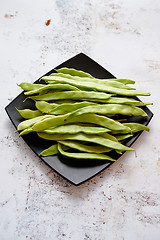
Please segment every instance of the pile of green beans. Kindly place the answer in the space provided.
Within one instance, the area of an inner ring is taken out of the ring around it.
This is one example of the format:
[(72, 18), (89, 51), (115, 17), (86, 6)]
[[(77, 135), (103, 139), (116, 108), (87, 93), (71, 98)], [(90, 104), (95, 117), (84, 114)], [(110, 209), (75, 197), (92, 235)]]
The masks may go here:
[(97, 159), (109, 161), (115, 161), (109, 153), (115, 152), (121, 155), (123, 151), (133, 151), (135, 150), (124, 145), (124, 140), (131, 137), (137, 132), (145, 130), (149, 132), (149, 128), (141, 124), (134, 122), (128, 122), (129, 116), (135, 116), (148, 117), (146, 112), (141, 108), (152, 103), (138, 101), (132, 97), (139, 95), (148, 97), (150, 93), (138, 91), (134, 88), (127, 85), (136, 83), (129, 79), (101, 79), (95, 78), (86, 72), (69, 68), (55, 69), (56, 72), (48, 76), (44, 76), (40, 79), (46, 84), (35, 84), (24, 82), (18, 85), (24, 90), (24, 94), (35, 102), (35, 110), (27, 109), (16, 109), (24, 119), (17, 127), (20, 136), (34, 132), (41, 138), (54, 142), (49, 148), (43, 150), (40, 155), (45, 156), (60, 154), (70, 158), (85, 159)]

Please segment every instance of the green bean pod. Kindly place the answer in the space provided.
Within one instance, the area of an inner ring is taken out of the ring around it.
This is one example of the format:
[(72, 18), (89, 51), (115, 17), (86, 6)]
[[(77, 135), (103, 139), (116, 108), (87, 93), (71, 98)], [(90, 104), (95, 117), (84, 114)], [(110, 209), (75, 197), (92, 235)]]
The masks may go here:
[(125, 123), (122, 125), (129, 127), (133, 133), (138, 132), (144, 130), (149, 132), (150, 129), (146, 126), (142, 124), (136, 123), (132, 123), (134, 122), (130, 123)]
[(68, 75), (82, 77), (95, 78), (88, 73), (80, 70), (77, 70), (72, 68), (68, 68), (64, 67), (66, 68), (54, 69), (57, 73), (67, 74)]
[(82, 132), (82, 133), (91, 134), (100, 134), (105, 133), (110, 131), (110, 130), (106, 128), (91, 126), (93, 127), (89, 126), (73, 125), (63, 125), (59, 126), (56, 127), (52, 128), (51, 128), (44, 130), (43, 131), (48, 134), (74, 134)]
[(37, 110), (26, 109), (20, 110), (19, 111), (16, 107), (16, 109), (21, 116), (26, 119), (29, 119), (34, 118), (40, 116), (42, 116), (43, 115), (41, 111)]
[(64, 151), (63, 149), (63, 145), (59, 143), (58, 144), (58, 150), (61, 154), (70, 158), (85, 159), (97, 159), (102, 160), (115, 161), (115, 159), (111, 158), (111, 157), (104, 154), (92, 153), (81, 153), (77, 152), (79, 153), (76, 152), (76, 153)]
[(18, 131), (21, 131), (25, 129), (29, 128), (35, 124), (36, 123), (37, 125), (39, 121), (40, 122), (44, 120), (45, 119), (49, 119), (50, 117), (50, 115), (43, 115), (45, 116), (40, 116), (30, 119), (25, 120), (20, 123), (17, 128)]
[(104, 138), (108, 139), (112, 141), (117, 142), (117, 141), (116, 137), (110, 134), (111, 133), (104, 132), (106, 133), (101, 133), (100, 136)]
[[(125, 85), (126, 82), (126, 80), (124, 84), (124, 79), (122, 82), (122, 78), (121, 80), (120, 78), (118, 82), (116, 79), (109, 80), (111, 79), (101, 79), (93, 78), (95, 79), (87, 78), (88, 77), (83, 78), (76, 76), (72, 76), (68, 74), (57, 73), (53, 73), (49, 76), (53, 77), (53, 78), (55, 81), (58, 80), (68, 79), (78, 81), (85, 81), (90, 83), (91, 82), (99, 85), (100, 84), (105, 86), (109, 86), (125, 89), (135, 90), (136, 89)], [(130, 83), (132, 82), (131, 80)]]
[(114, 97), (114, 96), (104, 101), (105, 103), (120, 104), (125, 104), (135, 106), (141, 106), (152, 105), (152, 103), (146, 103), (136, 100), (132, 98), (118, 97)]
[(35, 104), (37, 109), (43, 113), (47, 113), (51, 112), (54, 108), (58, 106), (58, 104), (54, 103), (49, 103), (45, 101), (36, 101)]
[(145, 117), (148, 116), (142, 109), (137, 107), (133, 106), (118, 104), (98, 104), (96, 105), (84, 107), (80, 109), (76, 110), (66, 117), (66, 120), (73, 117), (82, 115), (83, 114), (90, 113), (94, 113), (108, 116), (107, 115), (111, 116), (116, 115), (136, 116), (141, 116)]
[(46, 149), (41, 152), (40, 155), (44, 157), (48, 156), (55, 155), (58, 153), (58, 144), (55, 144)]
[(54, 108), (49, 112), (51, 114), (60, 115), (72, 112), (73, 111), (74, 111), (83, 107), (90, 106), (97, 103), (92, 102), (82, 101), (84, 102), (68, 103), (61, 104)]
[(80, 91), (77, 87), (67, 84), (50, 84), (46, 85), (43, 85), (43, 87), (36, 89), (31, 91), (25, 92), (25, 95), (31, 95), (44, 92), (44, 91), (48, 92), (50, 90), (60, 90), (64, 91), (65, 90)]
[(60, 140), (72, 140), (85, 141), (94, 143), (98, 143), (100, 145), (113, 149), (123, 151), (134, 151), (133, 149), (126, 146), (118, 142), (113, 141), (109, 139), (101, 137), (102, 136), (92, 135), (91, 134), (89, 135), (80, 133), (76, 134), (72, 135), (74, 134), (49, 134), (42, 132), (37, 132), (38, 136), (44, 139), (49, 140), (59, 141)]
[[(59, 76), (58, 74), (53, 74), (55, 75), (45, 76), (42, 79), (46, 81), (47, 81), (47, 79), (50, 84), (50, 80), (52, 84), (52, 81), (57, 82), (67, 83), (67, 82), (72, 85), (79, 84), (76, 86), (80, 88), (81, 89), (89, 87), (87, 86), (92, 86), (92, 88), (97, 85), (102, 87), (100, 88), (102, 88), (106, 89), (110, 87), (121, 89), (135, 90), (135, 89), (120, 82), (112, 80), (111, 82), (109, 79), (103, 80), (99, 79), (82, 78), (74, 76), (70, 76), (69, 78)], [(90, 90), (92, 90), (91, 87)]]
[(17, 86), (20, 86), (23, 90), (27, 91), (31, 91), (39, 89), (45, 86), (44, 84), (39, 84), (24, 82), (21, 83)]
[(112, 79), (99, 79), (103, 81), (104, 80), (116, 81), (124, 84), (135, 84), (135, 81), (134, 80), (126, 79), (110, 78)]
[(20, 132), (19, 137), (23, 135), (30, 134), (28, 133), (34, 132), (32, 128), (33, 127), (30, 127), (26, 128)]
[[(45, 76), (41, 79), (47, 82), (52, 83), (52, 81), (62, 83), (67, 83), (74, 86), (86, 89), (87, 90), (94, 90), (110, 93), (127, 96), (137, 96), (135, 95), (149, 96), (150, 94), (150, 93), (127, 89), (120, 88), (119, 83), (118, 84), (116, 88), (115, 85), (116, 81), (110, 81), (103, 83), (103, 81), (99, 80), (99, 83), (97, 79), (97, 81), (92, 80), (90, 81), (80, 80), (82, 81), (77, 81), (70, 79), (58, 77), (50, 76)], [(126, 86), (125, 84), (122, 85)]]
[(111, 97), (111, 94), (102, 93), (102, 92), (78, 91), (66, 91), (62, 92), (48, 93), (47, 94), (35, 96), (27, 97), (35, 101), (39, 100), (44, 101), (48, 101), (64, 99), (82, 100), (98, 101), (99, 100), (104, 99), (102, 100), (107, 99)]
[(118, 134), (114, 136), (116, 137), (118, 141), (122, 141), (127, 139), (128, 138), (132, 137), (134, 135), (132, 134)]
[(43, 119), (33, 125), (33, 130), (39, 132), (51, 127), (55, 127), (57, 126), (66, 124), (71, 123), (81, 123), (79, 122), (87, 123), (91, 123), (96, 124), (103, 127), (113, 130), (129, 130), (131, 129), (126, 126), (125, 126), (121, 123), (110, 118), (94, 114), (86, 114), (68, 119), (68, 121), (65, 120), (69, 114), (64, 114), (66, 115), (54, 116), (50, 116), (49, 118)]
[(113, 149), (98, 145), (93, 145), (95, 146), (85, 144), (82, 143), (84, 142), (77, 141), (65, 140), (63, 141), (57, 141), (60, 143), (68, 147), (79, 150), (79, 151), (93, 153), (103, 153), (112, 151)]
[[(101, 78), (101, 79), (93, 77), (87, 73), (87, 74), (83, 76), (83, 77), (91, 79), (97, 79), (101, 81), (114, 81), (119, 82), (125, 84), (135, 84), (135, 81), (130, 79), (124, 79), (112, 78), (104, 79), (106, 78)], [(49, 75), (52, 76), (57, 76), (59, 77), (73, 79), (78, 80), (78, 78), (75, 77), (80, 77), (79, 80), (81, 80), (80, 81), (84, 79), (81, 79), (81, 76), (68, 74), (69, 73), (56, 72), (58, 73), (53, 73)]]
[(123, 123), (123, 125), (129, 127), (130, 129), (130, 131), (126, 129), (125, 130), (115, 131), (111, 131), (111, 134), (115, 135), (116, 134), (120, 134), (135, 133), (141, 131), (143, 131), (144, 130), (149, 132), (149, 128), (146, 126), (142, 124), (131, 122), (133, 123)]

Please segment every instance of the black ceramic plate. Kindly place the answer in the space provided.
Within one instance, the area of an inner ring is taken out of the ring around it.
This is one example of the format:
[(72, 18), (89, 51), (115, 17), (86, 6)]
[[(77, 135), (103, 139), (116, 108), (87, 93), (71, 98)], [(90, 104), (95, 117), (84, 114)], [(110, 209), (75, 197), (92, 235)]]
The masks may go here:
[[(58, 155), (56, 156), (44, 157), (40, 157), (42, 160), (63, 177), (72, 183), (78, 185), (93, 177), (100, 172), (109, 166), (112, 162), (90, 160), (86, 160), (68, 159)], [(70, 68), (76, 68), (74, 69), (85, 71), (91, 74), (95, 77), (102, 78), (115, 78), (113, 75), (97, 63), (83, 53), (80, 53), (67, 61), (56, 67), (57, 68), (67, 67)], [(23, 92), (15, 98), (5, 109), (10, 119), (16, 128), (19, 123), (23, 120), (19, 114), (16, 110), (15, 107), (19, 109), (30, 108), (34, 108), (33, 102), (31, 100), (23, 101), (26, 97)], [(40, 152), (51, 145), (51, 142), (39, 138), (36, 134), (33, 133), (23, 136), (24, 140), (35, 153), (39, 156)], [(139, 117), (131, 117), (129, 121), (134, 121), (142, 124), (147, 125), (151, 119), (153, 115), (151, 111), (147, 107), (143, 107), (144, 111), (148, 114), (149, 118)], [(129, 141), (124, 142), (126, 146), (131, 146), (136, 139), (140, 136), (141, 132), (132, 137)], [(43, 75), (48, 75), (55, 71), (51, 69), (51, 71)], [(117, 155), (113, 157), (117, 159), (121, 156)]]

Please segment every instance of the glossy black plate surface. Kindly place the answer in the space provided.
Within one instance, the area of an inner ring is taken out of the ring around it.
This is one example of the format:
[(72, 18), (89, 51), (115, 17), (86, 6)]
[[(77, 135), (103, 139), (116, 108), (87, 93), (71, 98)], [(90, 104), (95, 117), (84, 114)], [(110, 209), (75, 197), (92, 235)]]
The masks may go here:
[[(85, 160), (69, 159), (59, 155), (55, 156), (45, 157), (40, 157), (44, 162), (63, 177), (72, 183), (78, 185), (93, 177), (100, 172), (109, 166), (112, 162), (89, 160)], [(97, 63), (83, 53), (80, 53), (72, 58), (56, 67), (57, 68), (67, 67), (70, 68), (74, 68), (78, 70), (86, 71), (95, 77), (102, 78), (116, 78), (113, 75)], [(34, 109), (34, 105), (32, 101), (28, 100), (25, 102), (22, 101), (27, 97), (22, 93), (15, 98), (5, 109), (10, 119), (16, 128), (19, 123), (23, 120), (15, 108), (21, 109), (28, 108)], [(52, 142), (41, 139), (34, 133), (23, 136), (24, 140), (33, 151), (39, 156), (40, 152), (51, 145)], [(149, 123), (153, 115), (153, 114), (147, 107), (143, 107), (143, 110), (147, 113), (149, 117), (131, 117), (130, 120), (136, 122), (146, 125)], [(140, 136), (141, 132), (133, 137), (129, 140), (125, 142), (125, 145), (131, 146), (136, 139)], [(51, 69), (51, 71), (43, 75), (48, 75), (55, 71)], [(115, 155), (114, 158), (118, 159), (120, 155)]]

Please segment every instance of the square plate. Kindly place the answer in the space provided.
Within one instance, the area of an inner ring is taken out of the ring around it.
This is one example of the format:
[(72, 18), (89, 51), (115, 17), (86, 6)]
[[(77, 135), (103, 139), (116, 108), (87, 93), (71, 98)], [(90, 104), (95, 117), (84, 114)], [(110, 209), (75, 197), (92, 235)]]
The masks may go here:
[[(22, 136), (24, 140), (28, 145), (40, 158), (42, 160), (55, 171), (63, 177), (75, 185), (78, 185), (93, 177), (112, 164), (113, 162), (89, 160), (85, 160), (69, 159), (61, 156), (61, 155), (45, 157), (39, 156), (40, 152), (51, 145), (52, 142), (41, 139), (34, 133), (30, 133), (30, 134)], [(98, 78), (116, 78), (112, 74), (105, 69), (93, 60), (84, 54), (81, 53), (61, 64), (54, 69), (63, 67), (74, 68), (80, 70), (85, 71)], [(23, 119), (19, 114), (15, 108), (22, 109), (27, 108), (34, 109), (34, 105), (32, 100), (28, 100), (24, 102), (23, 101), (26, 97), (23, 92), (15, 98), (9, 105), (7, 105), (5, 109), (10, 119), (16, 128)], [(130, 117), (129, 119), (132, 123), (132, 121), (147, 125), (150, 121), (153, 116), (153, 114), (147, 107), (143, 107), (143, 109), (148, 115), (148, 117)], [(132, 138), (125, 142), (125, 145), (131, 146), (136, 139), (140, 136), (141, 132), (135, 134)], [(43, 75), (49, 75), (56, 71), (52, 70)], [(117, 154), (112, 157), (117, 159), (121, 156)], [(40, 80), (38, 79), (35, 83), (36, 83)]]

